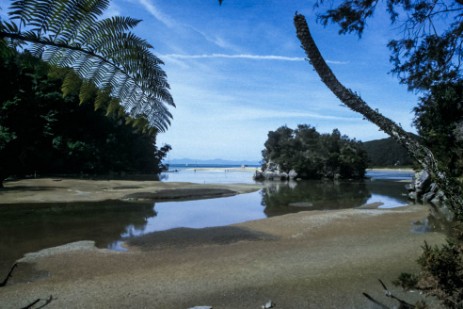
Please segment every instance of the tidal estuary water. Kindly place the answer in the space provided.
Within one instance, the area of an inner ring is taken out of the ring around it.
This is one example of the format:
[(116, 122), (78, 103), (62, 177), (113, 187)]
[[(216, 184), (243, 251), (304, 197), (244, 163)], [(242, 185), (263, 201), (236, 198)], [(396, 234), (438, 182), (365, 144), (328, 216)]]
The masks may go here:
[[(121, 244), (125, 239), (157, 231), (161, 231), (179, 227), (198, 228), (226, 225), (299, 211), (352, 208), (364, 205), (381, 203), (382, 207), (395, 207), (407, 204), (403, 182), (397, 181), (411, 179), (411, 172), (384, 172), (368, 172), (370, 179), (362, 181), (338, 182), (303, 181), (286, 183), (272, 182), (263, 184), (263, 188), (256, 192), (229, 197), (202, 200), (148, 203), (111, 202), (4, 205), (0, 206), (0, 274), (6, 273), (13, 262), (27, 253), (80, 240), (95, 240), (97, 247), (123, 250)], [(183, 181), (199, 183), (255, 183), (252, 179), (253, 170), (228, 167), (223, 167), (214, 169), (177, 167), (164, 175), (163, 180), (175, 182)]]

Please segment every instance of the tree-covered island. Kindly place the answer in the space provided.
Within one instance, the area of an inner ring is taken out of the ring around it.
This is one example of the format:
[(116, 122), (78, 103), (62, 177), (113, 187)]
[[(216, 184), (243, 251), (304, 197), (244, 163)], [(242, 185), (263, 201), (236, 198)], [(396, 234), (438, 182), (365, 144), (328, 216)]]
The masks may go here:
[(367, 154), (362, 145), (362, 143), (343, 135), (335, 128), (331, 134), (320, 134), (315, 128), (308, 125), (298, 125), (297, 129), (293, 129), (283, 126), (274, 131), (269, 131), (267, 140), (264, 144), (265, 148), (262, 152), (263, 158), (263, 174), (256, 177), (258, 178), (281, 177), (286, 178), (294, 176), (303, 179), (360, 179), (364, 178), (368, 160)]

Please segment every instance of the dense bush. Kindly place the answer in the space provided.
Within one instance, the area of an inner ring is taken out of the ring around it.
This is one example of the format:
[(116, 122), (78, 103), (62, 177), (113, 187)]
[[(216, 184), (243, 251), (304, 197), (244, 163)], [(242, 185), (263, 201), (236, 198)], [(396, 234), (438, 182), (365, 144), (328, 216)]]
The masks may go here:
[(405, 290), (416, 289), (425, 292), (426, 295), (435, 297), (442, 301), (443, 305), (448, 308), (463, 308), (463, 248), (460, 241), (455, 242), (448, 240), (447, 243), (441, 246), (430, 246), (425, 242), (422, 254), (417, 261), (421, 267), (421, 272), (417, 274), (402, 273), (397, 280), (393, 282), (396, 285), (401, 285)]
[(416, 115), (414, 123), (418, 130), (419, 135), (421, 136), (425, 145), (430, 148), (435, 156), (441, 164), (441, 168), (445, 168), (446, 172), (453, 177), (460, 177), (463, 173), (463, 124), (462, 120), (463, 116), (463, 81), (452, 83), (440, 83), (433, 86), (427, 94), (420, 98), (420, 102), (414, 110)]
[(330, 134), (321, 134), (317, 132), (315, 128), (307, 125), (298, 125), (297, 129), (293, 130), (284, 125), (275, 131), (270, 131), (265, 145), (265, 149), (262, 151), (264, 164), (271, 162), (278, 164), (281, 170), (287, 172), (293, 169), (298, 173), (298, 177), (305, 179), (338, 178), (363, 178), (365, 174), (365, 170), (367, 166), (367, 155), (360, 142), (349, 139), (346, 135), (342, 136), (340, 132), (336, 129)]
[(37, 173), (42, 175), (51, 173), (74, 174), (143, 173), (158, 174), (162, 168), (161, 161), (171, 146), (166, 145), (159, 150), (155, 144), (157, 131), (133, 125), (145, 121), (143, 118), (134, 119), (127, 116), (114, 99), (94, 87), (93, 91), (86, 91), (92, 95), (85, 97), (79, 97), (80, 87), (92, 87), (77, 78), (69, 89), (75, 89), (64, 96), (61, 90), (63, 83), (62, 75), (57, 70), (52, 77), (48, 65), (26, 53), (18, 54), (13, 52), (0, 58), (0, 81), (3, 89), (0, 93), (0, 184), (6, 177), (14, 175), (21, 176)]

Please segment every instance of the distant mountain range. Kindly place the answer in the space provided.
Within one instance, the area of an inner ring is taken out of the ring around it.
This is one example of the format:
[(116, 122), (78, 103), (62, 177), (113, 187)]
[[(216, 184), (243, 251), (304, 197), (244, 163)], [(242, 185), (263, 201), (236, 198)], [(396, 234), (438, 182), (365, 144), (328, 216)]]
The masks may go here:
[(251, 166), (260, 165), (260, 161), (245, 161), (247, 160), (242, 161), (226, 160), (221, 159), (203, 160), (193, 159), (187, 158), (183, 158), (181, 159), (176, 159), (166, 160), (165, 163), (171, 165), (240, 165), (238, 166), (244, 165)]

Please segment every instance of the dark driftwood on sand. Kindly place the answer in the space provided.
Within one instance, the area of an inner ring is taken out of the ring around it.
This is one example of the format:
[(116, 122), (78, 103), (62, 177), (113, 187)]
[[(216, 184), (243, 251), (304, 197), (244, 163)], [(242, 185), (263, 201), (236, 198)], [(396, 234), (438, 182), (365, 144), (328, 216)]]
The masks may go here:
[[(31, 309), (35, 305), (41, 301), (43, 300), (40, 298), (34, 301), (26, 306), (21, 308), (22, 309)], [(39, 309), (44, 307), (48, 305), (53, 300), (53, 296), (51, 295), (50, 294), (49, 298), (45, 299), (45, 303), (44, 304), (40, 306), (35, 308), (35, 309)]]
[(6, 286), (6, 285), (8, 281), (12, 276), (13, 270), (17, 267), (17, 263), (15, 263), (11, 268), (8, 273), (5, 279), (0, 283), (0, 287), (2, 287)]
[[(412, 309), (417, 307), (401, 299), (392, 294), (388, 289), (382, 280), (378, 279), (380, 283), (384, 289), (385, 296), (386, 296), (395, 300), (399, 302), (399, 309)], [(389, 309), (391, 308), (378, 301), (369, 295), (365, 293), (362, 293), (366, 298), (383, 309)]]

